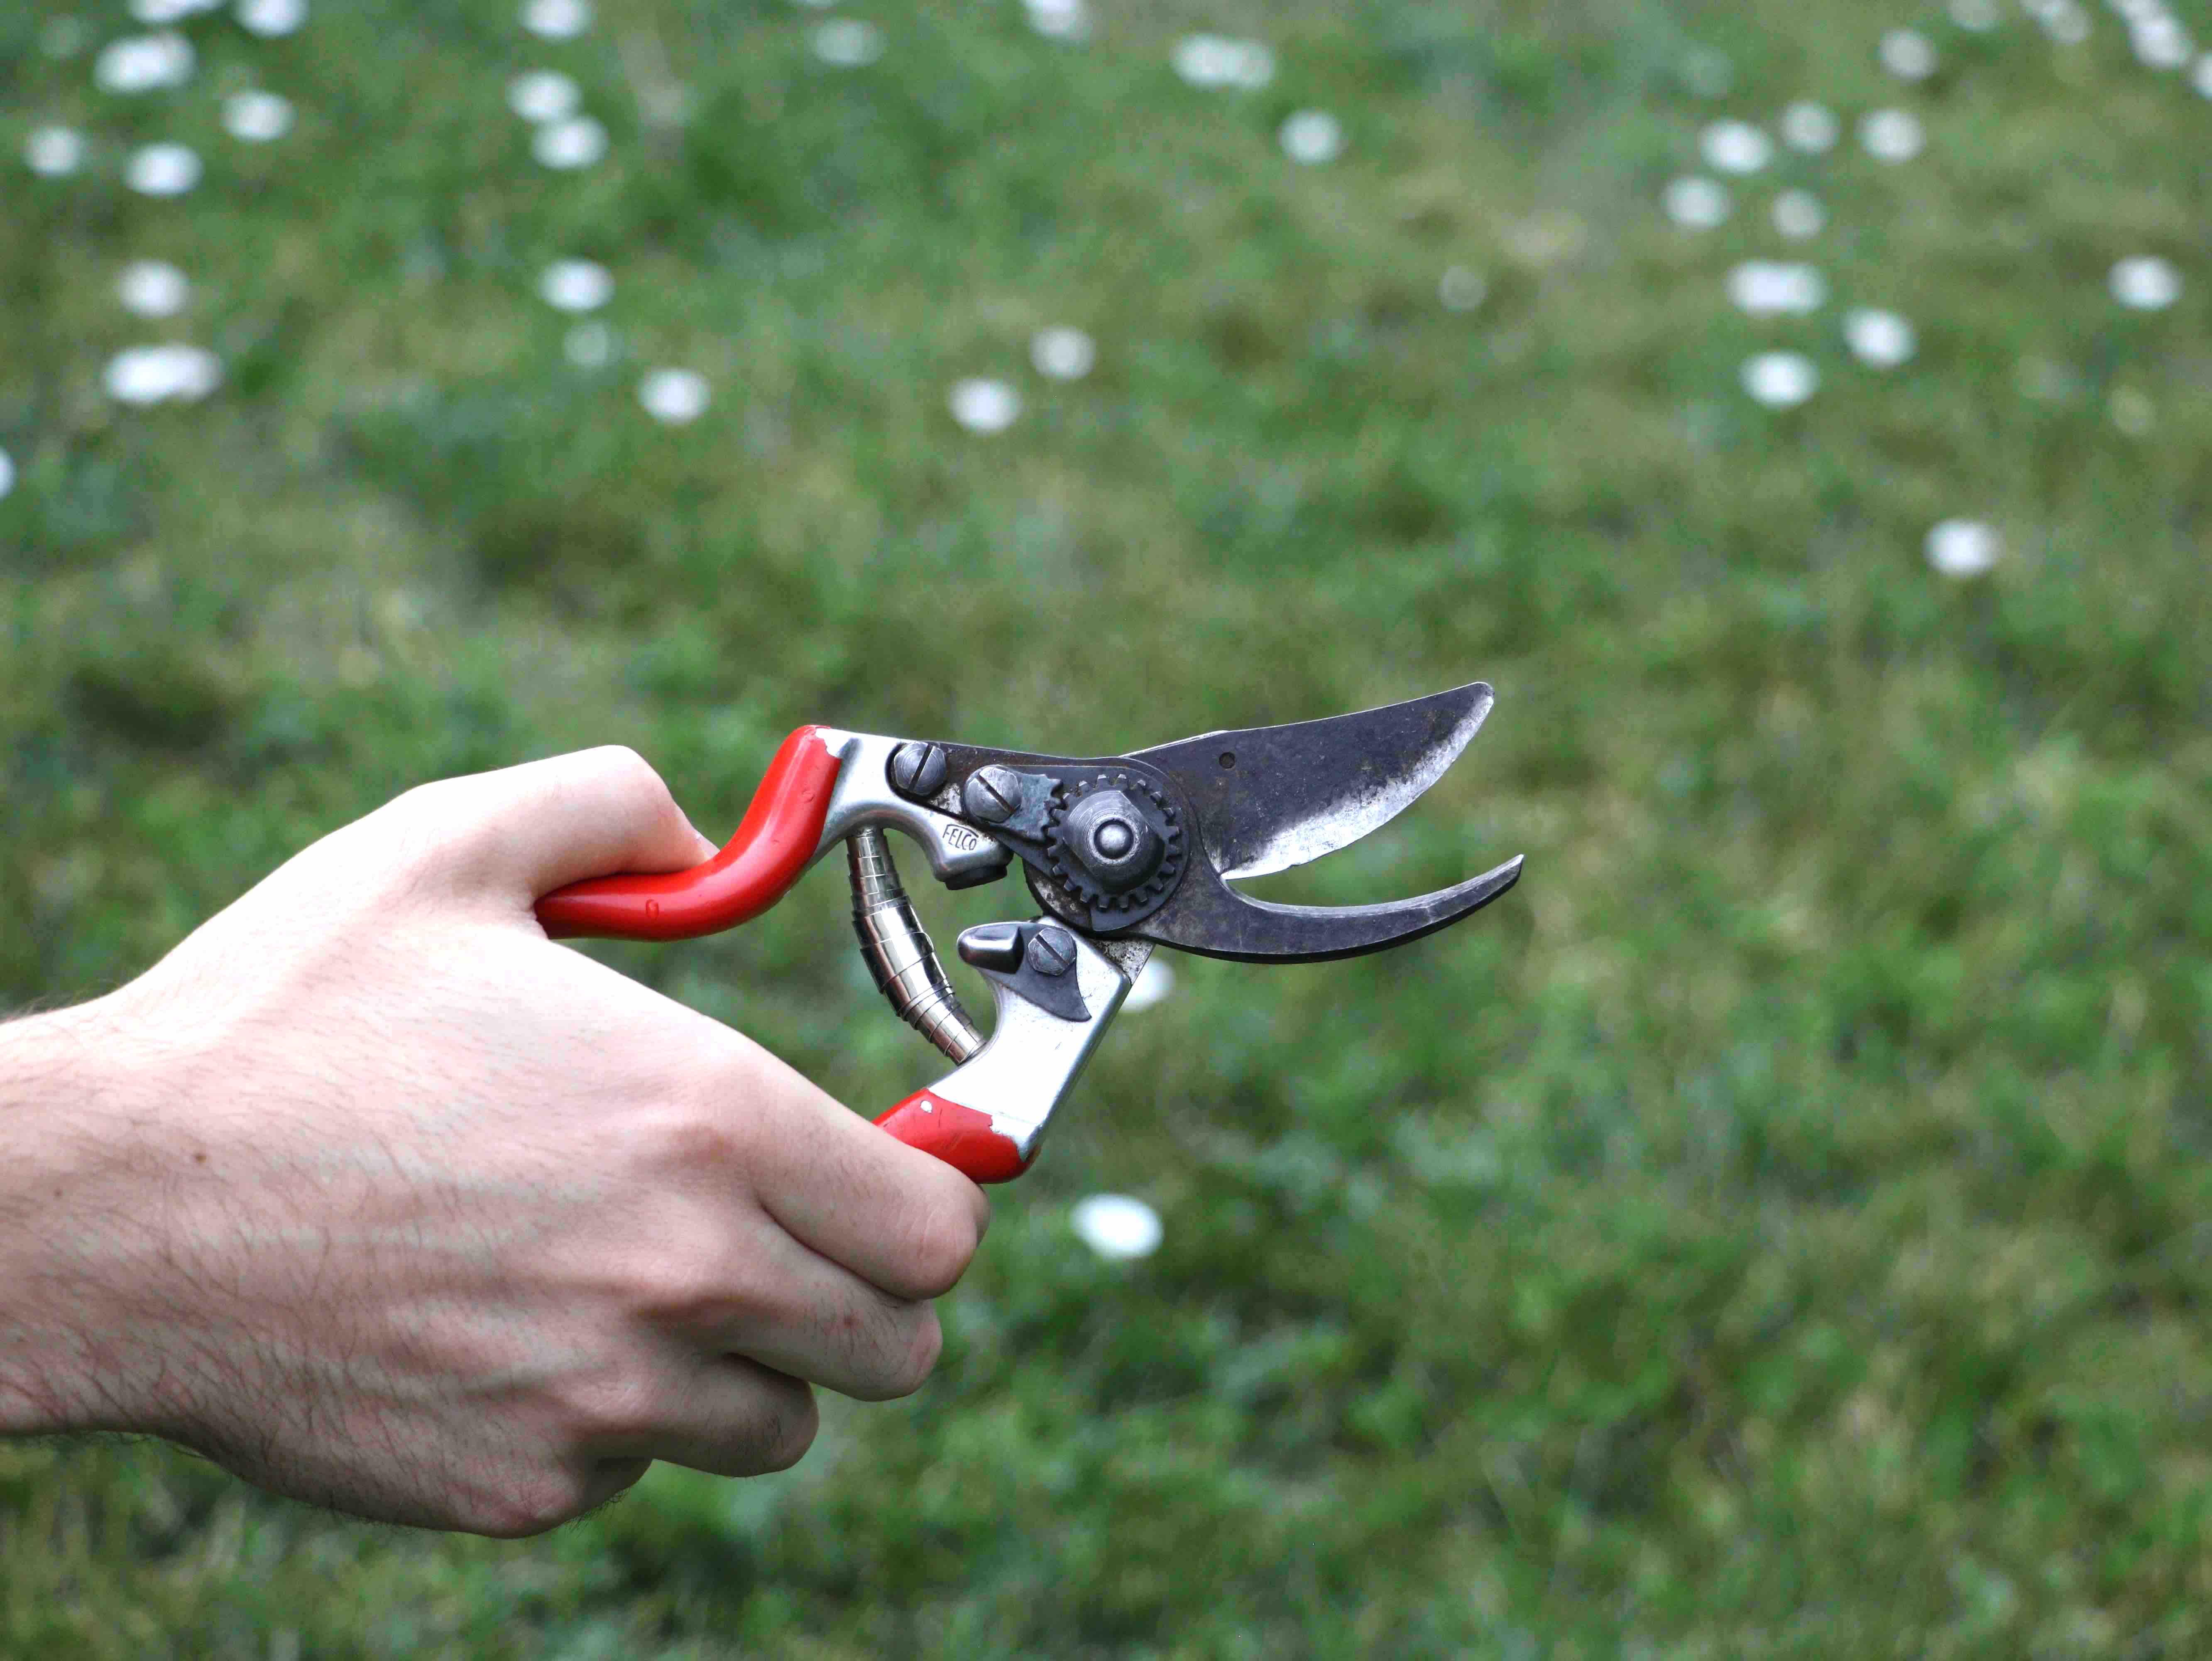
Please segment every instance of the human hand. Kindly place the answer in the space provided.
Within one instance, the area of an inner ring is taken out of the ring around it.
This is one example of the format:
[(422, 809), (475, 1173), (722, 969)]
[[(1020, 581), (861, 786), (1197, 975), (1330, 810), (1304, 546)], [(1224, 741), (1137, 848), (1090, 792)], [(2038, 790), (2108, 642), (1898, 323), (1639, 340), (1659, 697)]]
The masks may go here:
[(735, 1476), (788, 1467), (807, 1449), (817, 1425), (810, 1382), (867, 1400), (910, 1393), (933, 1366), (941, 1336), (930, 1304), (963, 1273), (988, 1220), (981, 1191), (948, 1166), (869, 1126), (744, 1037), (543, 936), (532, 903), (552, 888), (596, 873), (682, 868), (713, 852), (635, 754), (608, 748), (420, 788), (310, 847), (195, 933), (147, 975), (98, 1002), (0, 1029), (0, 1429), (149, 1431), (186, 1444), (262, 1487), (371, 1518), (514, 1537), (553, 1527), (629, 1486), (655, 1458)]

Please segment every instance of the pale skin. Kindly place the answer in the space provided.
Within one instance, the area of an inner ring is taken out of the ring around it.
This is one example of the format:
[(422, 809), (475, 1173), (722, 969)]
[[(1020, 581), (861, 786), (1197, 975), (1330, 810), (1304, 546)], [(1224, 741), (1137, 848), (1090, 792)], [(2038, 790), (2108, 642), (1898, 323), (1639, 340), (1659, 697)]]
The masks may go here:
[(538, 896), (586, 875), (683, 868), (712, 853), (649, 766), (629, 750), (601, 749), (418, 788), (308, 848), (204, 926), (142, 977), (92, 1004), (0, 1025), (0, 1433), (144, 1432), (185, 1443), (261, 1487), (367, 1518), (510, 1537), (542, 1532), (622, 1492), (658, 1459), (737, 1477), (789, 1467), (817, 1430), (813, 1385), (871, 1401), (911, 1393), (930, 1372), (941, 1341), (932, 1303), (963, 1274), (988, 1220), (984, 1196), (962, 1175), (869, 1126), (748, 1039), (544, 937), (531, 909)]

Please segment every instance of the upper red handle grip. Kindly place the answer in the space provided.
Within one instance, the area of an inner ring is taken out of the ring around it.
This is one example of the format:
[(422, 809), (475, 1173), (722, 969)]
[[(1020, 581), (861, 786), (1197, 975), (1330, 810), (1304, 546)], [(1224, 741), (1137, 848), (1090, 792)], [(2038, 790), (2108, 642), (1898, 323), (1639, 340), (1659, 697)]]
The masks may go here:
[(538, 900), (535, 914), (550, 937), (594, 937), (665, 941), (715, 933), (744, 923), (770, 908), (796, 883), (818, 851), (841, 764), (817, 726), (793, 732), (778, 750), (733, 837), (713, 859), (689, 869), (666, 873), (620, 875), (587, 879), (556, 891)]

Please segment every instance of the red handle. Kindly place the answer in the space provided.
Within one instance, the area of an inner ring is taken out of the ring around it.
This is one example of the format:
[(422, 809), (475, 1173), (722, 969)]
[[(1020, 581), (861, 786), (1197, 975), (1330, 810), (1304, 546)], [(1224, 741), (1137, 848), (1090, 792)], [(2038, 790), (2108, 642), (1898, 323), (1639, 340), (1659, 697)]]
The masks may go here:
[[(817, 853), (842, 763), (815, 726), (790, 733), (774, 757), (738, 830), (715, 858), (692, 868), (669, 873), (619, 875), (584, 880), (544, 896), (536, 905), (538, 918), (550, 938), (593, 937), (668, 940), (706, 934), (742, 924), (769, 909), (793, 885)], [(898, 1140), (949, 1164), (979, 1183), (1006, 1182), (1021, 1174), (1029, 1163), (1014, 1141), (995, 1129), (989, 1116), (923, 1089), (874, 1122)]]
[(733, 837), (714, 859), (690, 869), (667, 873), (617, 875), (580, 881), (544, 896), (536, 904), (537, 917), (550, 938), (592, 937), (669, 940), (711, 934), (741, 924), (769, 909), (793, 885), (817, 853), (841, 762), (816, 726), (794, 730), (778, 751)]
[(925, 1087), (873, 1122), (902, 1142), (951, 1165), (979, 1184), (1008, 1182), (1022, 1174), (1029, 1164), (1014, 1141), (996, 1129), (989, 1115), (944, 1098)]

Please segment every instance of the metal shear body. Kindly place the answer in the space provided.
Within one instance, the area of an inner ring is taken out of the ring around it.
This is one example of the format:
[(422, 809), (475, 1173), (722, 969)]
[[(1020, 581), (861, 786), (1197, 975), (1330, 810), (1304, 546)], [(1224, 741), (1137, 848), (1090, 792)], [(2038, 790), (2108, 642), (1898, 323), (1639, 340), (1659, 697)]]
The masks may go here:
[[(1119, 757), (1066, 757), (804, 727), (785, 739), (732, 840), (708, 862), (680, 873), (597, 878), (546, 895), (536, 908), (549, 936), (675, 940), (727, 929), (767, 910), (835, 845), (846, 844), (856, 934), (874, 979), (897, 1012), (958, 1065), (952, 1073), (902, 1101), (875, 1123), (981, 1182), (1007, 1181), (1029, 1168), (1047, 1129), (1157, 945), (1243, 962), (1310, 962), (1387, 949), (1452, 924), (1504, 893), (1519, 877), (1519, 856), (1456, 886), (1406, 900), (1350, 908), (1285, 906), (1245, 897), (1230, 881), (1282, 870), (1344, 847), (1393, 818), (1443, 776), (1492, 707), (1492, 689), (1478, 682), (1419, 699), (1323, 720), (1205, 734)], [(957, 952), (991, 986), (996, 1016), (988, 1039), (968, 1018), (901, 884), (884, 832), (898, 830), (920, 843), (935, 878), (951, 889), (999, 880), (1018, 859), (1042, 916), (965, 930)]]

